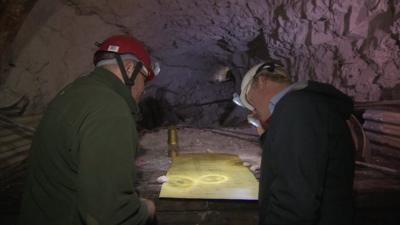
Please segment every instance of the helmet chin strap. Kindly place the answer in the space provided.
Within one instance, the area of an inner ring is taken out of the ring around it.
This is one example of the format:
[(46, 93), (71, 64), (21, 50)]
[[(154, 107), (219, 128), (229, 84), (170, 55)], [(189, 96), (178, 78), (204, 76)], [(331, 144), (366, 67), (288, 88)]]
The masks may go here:
[(135, 79), (142, 69), (143, 65), (143, 63), (139, 61), (136, 64), (135, 62), (135, 67), (129, 79), (127, 72), (123, 64), (123, 62), (121, 56), (118, 54), (116, 54), (115, 57), (116, 59), (120, 70), (123, 78), (126, 85), (127, 86), (130, 88), (134, 85)]

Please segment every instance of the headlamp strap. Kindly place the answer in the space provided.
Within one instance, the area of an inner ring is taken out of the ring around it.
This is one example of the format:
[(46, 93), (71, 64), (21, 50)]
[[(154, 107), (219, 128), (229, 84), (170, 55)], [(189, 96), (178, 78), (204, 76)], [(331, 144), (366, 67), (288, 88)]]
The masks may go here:
[(138, 74), (139, 74), (143, 67), (143, 63), (139, 61), (135, 64), (135, 67), (133, 72), (132, 72), (130, 80), (132, 84), (133, 85)]
[(276, 63), (265, 63), (261, 65), (257, 70), (255, 74), (257, 74), (263, 70), (267, 70), (267, 71), (272, 73), (274, 72), (276, 67), (275, 64)]

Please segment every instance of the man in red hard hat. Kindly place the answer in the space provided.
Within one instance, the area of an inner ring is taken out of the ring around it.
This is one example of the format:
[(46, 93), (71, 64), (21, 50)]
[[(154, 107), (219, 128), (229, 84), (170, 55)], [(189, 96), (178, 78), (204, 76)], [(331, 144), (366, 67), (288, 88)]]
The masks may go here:
[(63, 89), (49, 105), (35, 134), (31, 148), (28, 177), (22, 203), (19, 224), (24, 225), (84, 225), (135, 225), (154, 224), (155, 206), (152, 201), (140, 198), (135, 191), (136, 175), (134, 160), (138, 144), (138, 136), (136, 128), (136, 120), (138, 116), (137, 104), (143, 92), (145, 82), (152, 79), (159, 70), (153, 66), (149, 55), (142, 43), (130, 36), (124, 35), (110, 37), (99, 45), (99, 49), (94, 56), (95, 70), (87, 76), (78, 79)]

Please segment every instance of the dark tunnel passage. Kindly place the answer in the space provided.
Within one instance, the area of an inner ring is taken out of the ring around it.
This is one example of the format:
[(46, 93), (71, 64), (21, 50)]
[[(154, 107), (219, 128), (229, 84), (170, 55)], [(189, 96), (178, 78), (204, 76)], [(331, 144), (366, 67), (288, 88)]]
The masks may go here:
[[(93, 55), (97, 48), (95, 44), (114, 34), (129, 34), (142, 41), (155, 61), (160, 63), (161, 73), (147, 84), (139, 105), (141, 117), (138, 126), (141, 138), (139, 158), (139, 178), (144, 196), (157, 196), (159, 191), (154, 183), (157, 177), (166, 173), (169, 161), (157, 157), (165, 156), (168, 126), (174, 125), (178, 127), (182, 147), (190, 151), (223, 152), (228, 148), (242, 158), (249, 159), (252, 165), (260, 164), (260, 150), (257, 146), (256, 132), (246, 121), (250, 111), (236, 105), (232, 100), (234, 93), (240, 93), (242, 78), (251, 67), (263, 61), (277, 62), (286, 68), (292, 81), (312, 80), (330, 84), (354, 99), (356, 105), (351, 125), (357, 151), (354, 190), (355, 224), (398, 224), (400, 205), (400, 0), (210, 0), (198, 1), (176, 0), (24, 0), (18, 1), (0, 0), (0, 169), (0, 220), (0, 224), (14, 225), (19, 212), (19, 204), (26, 171), (26, 163), (33, 132), (49, 103), (64, 86), (93, 71)], [(257, 205), (237, 202), (189, 202), (187, 208), (179, 206), (182, 202), (164, 202), (159, 199), (156, 203), (165, 222), (159, 224), (256, 224)], [(243, 217), (237, 218), (237, 212), (243, 206), (246, 210)], [(150, 159), (159, 160), (152, 166), (143, 162)]]

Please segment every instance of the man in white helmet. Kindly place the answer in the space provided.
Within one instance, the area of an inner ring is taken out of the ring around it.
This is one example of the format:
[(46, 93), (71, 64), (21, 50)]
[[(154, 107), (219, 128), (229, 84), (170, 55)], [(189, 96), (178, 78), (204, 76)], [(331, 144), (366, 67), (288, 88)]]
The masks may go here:
[(354, 161), (353, 157), (354, 147), (346, 122), (353, 109), (353, 103), (350, 98), (330, 85), (309, 81), (292, 83), (284, 67), (274, 63), (262, 63), (250, 69), (244, 77), (242, 82), (240, 98), (242, 105), (249, 109), (262, 124), (261, 135), (262, 156), (259, 194), (260, 214), (259, 224), (266, 225), (284, 224), (309, 225), (352, 225), (353, 212), (352, 207), (352, 192)]

